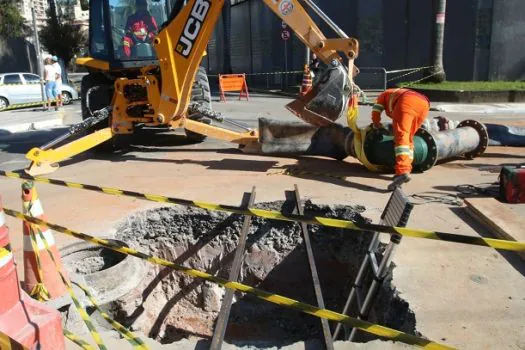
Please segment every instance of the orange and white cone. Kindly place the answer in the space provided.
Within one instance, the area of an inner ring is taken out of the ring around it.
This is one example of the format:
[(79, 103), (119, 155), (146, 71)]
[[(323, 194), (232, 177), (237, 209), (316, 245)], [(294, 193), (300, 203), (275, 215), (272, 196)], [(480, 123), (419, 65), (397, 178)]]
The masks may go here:
[[(55, 243), (53, 232), (48, 228), (23, 221), (24, 255), (24, 273), (25, 275), (24, 288), (31, 296), (39, 300), (43, 301), (60, 297), (66, 294), (67, 290), (57, 270), (57, 267), (64, 273), (61, 258)], [(22, 186), (23, 214), (44, 220), (46, 220), (43, 208), (33, 183), (31, 182), (25, 182)], [(46, 249), (46, 245), (54, 257), (58, 266), (55, 265)]]
[(308, 65), (305, 65), (304, 68), (303, 78), (301, 87), (300, 92), (302, 96), (306, 95), (312, 88), (312, 79), (310, 70)]

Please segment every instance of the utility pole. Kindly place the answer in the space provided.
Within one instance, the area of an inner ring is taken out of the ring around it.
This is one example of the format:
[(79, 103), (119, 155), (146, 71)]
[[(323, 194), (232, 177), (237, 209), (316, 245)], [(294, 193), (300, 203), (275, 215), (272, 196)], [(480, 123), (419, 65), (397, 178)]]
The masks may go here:
[(38, 35), (38, 32), (36, 22), (36, 18), (34, 6), (34, 2), (32, 0), (31, 3), (32, 25), (34, 37), (34, 43), (36, 52), (37, 60), (37, 67), (38, 75), (40, 76), (41, 80), (41, 97), (42, 101), (45, 101), (44, 91), (43, 78), (43, 69), (42, 65), (43, 61), (40, 46)]
[(433, 81), (438, 82), (442, 82), (446, 80), (446, 75), (444, 69), (443, 61), (444, 41), (445, 16), (446, 10), (446, 6), (447, 0), (437, 0), (437, 4), (435, 20), (434, 52), (433, 67), (431, 71), (432, 76), (429, 78)]

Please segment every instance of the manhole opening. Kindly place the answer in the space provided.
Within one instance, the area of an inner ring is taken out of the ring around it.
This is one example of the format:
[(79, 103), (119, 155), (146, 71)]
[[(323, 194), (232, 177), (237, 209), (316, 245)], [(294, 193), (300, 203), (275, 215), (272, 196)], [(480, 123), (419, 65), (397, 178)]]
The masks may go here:
[(106, 248), (95, 246), (91, 246), (87, 247), (82, 247), (82, 249), (76, 250), (72, 249), (72, 252), (68, 252), (62, 256), (62, 260), (68, 271), (68, 272), (80, 275), (86, 275), (91, 274), (108, 269), (116, 265), (125, 259), (126, 255)]
[[(188, 267), (199, 269), (227, 279), (235, 253), (243, 220), (242, 216), (191, 208), (169, 207), (137, 213), (128, 218), (118, 229), (117, 238), (127, 242), (130, 246)], [(121, 322), (135, 330), (139, 330), (162, 343), (173, 343), (185, 338), (211, 338), (224, 293), (222, 287), (150, 264), (148, 273), (135, 290), (112, 304), (112, 313)], [(272, 292), (317, 305), (300, 227), (294, 223), (253, 218), (247, 242), (240, 279), (244, 283)], [(282, 308), (249, 295), (235, 294), (224, 341), (233, 344), (261, 347), (270, 346), (285, 346), (296, 342), (323, 338), (319, 319), (293, 310)], [(339, 312), (343, 307), (371, 239), (372, 234), (308, 225), (326, 307)], [(388, 280), (383, 287), (371, 313), (370, 321), (417, 335), (415, 315), (405, 300), (401, 298)], [(359, 206), (319, 206), (307, 201), (305, 213), (352, 220), (363, 223), (368, 221), (359, 214), (365, 210)], [(256, 205), (265, 209), (280, 210), (289, 203), (273, 202)], [(357, 341), (367, 341), (374, 338), (362, 336)]]

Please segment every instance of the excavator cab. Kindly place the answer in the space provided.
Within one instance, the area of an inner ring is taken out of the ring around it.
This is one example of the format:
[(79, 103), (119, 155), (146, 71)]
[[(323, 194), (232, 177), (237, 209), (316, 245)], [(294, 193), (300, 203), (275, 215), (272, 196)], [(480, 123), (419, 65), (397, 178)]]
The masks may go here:
[(164, 23), (168, 21), (172, 6), (170, 0), (90, 0), (81, 2), (82, 10), (89, 10), (90, 31), (89, 36), (89, 43), (90, 61), (79, 61), (89, 68), (97, 69), (103, 66), (107, 67), (108, 71), (140, 68), (152, 64), (157, 64), (153, 41)]

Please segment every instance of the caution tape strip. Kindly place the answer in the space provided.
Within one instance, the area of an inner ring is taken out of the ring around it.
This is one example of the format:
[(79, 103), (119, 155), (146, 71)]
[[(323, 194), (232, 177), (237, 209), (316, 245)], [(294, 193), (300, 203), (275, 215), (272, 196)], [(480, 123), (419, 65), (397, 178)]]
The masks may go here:
[(72, 282), (76, 285), (86, 294), (91, 303), (104, 319), (117, 331), (136, 349), (148, 350), (149, 348), (143, 341), (132, 332), (125, 327), (121, 324), (113, 319), (105, 312), (101, 309), (96, 301), (92, 295), (89, 291), (87, 287), (75, 282)]
[[(32, 248), (35, 255), (36, 266), (37, 268), (38, 283), (34, 286), (29, 295), (35, 299), (41, 302), (47, 301), (51, 298), (49, 292), (45, 286), (43, 282), (44, 281), (43, 276), (43, 270), (41, 261), (36, 237), (34, 233), (33, 229), (30, 229), (30, 239)], [(28, 212), (31, 212), (31, 209), (29, 207)], [(47, 245), (47, 240), (44, 239), (44, 240)]]
[(63, 331), (64, 336), (76, 344), (83, 349), (88, 350), (95, 350), (95, 348), (85, 341), (77, 336), (73, 333), (65, 329)]
[(100, 350), (108, 350), (104, 344), (100, 335), (94, 326), (89, 317), (85, 309), (78, 300), (75, 295), (72, 287), (69, 281), (63, 274), (57, 263), (53, 253), (51, 251), (48, 244), (46, 239), (43, 234), (39, 226), (48, 226), (42, 219), (40, 223), (34, 222), (29, 219), (36, 219), (29, 216), (22, 214), (25, 218), (24, 221), (34, 224), (30, 226), (32, 226), (35, 228), (44, 244), (45, 248), (49, 255), (61, 279), (69, 293), (74, 305), (88, 329), (92, 337)]
[(9, 110), (21, 108), (33, 106), (42, 106), (47, 101), (41, 101), (39, 102), (21, 103), (17, 104), (13, 104), (8, 106), (4, 108), (0, 108), (0, 112)]
[(4, 333), (0, 331), (0, 349), (3, 350), (29, 350), (29, 349), (18, 342)]
[(92, 191), (117, 196), (123, 196), (147, 200), (160, 203), (167, 203), (199, 208), (214, 211), (221, 211), (244, 215), (250, 215), (273, 220), (296, 222), (301, 222), (314, 225), (369, 232), (381, 232), (391, 234), (398, 234), (403, 236), (467, 244), (471, 245), (491, 247), (497, 249), (521, 252), (525, 252), (525, 242), (504, 240), (457, 234), (404, 227), (397, 227), (374, 224), (358, 224), (348, 220), (295, 214), (284, 214), (280, 212), (253, 208), (246, 209), (236, 206), (197, 201), (165, 196), (91, 185), (69, 182), (61, 180), (39, 177), (33, 177), (26, 174), (3, 171), (0, 171), (0, 176), (17, 179), (31, 180), (36, 182)]
[[(295, 74), (304, 73), (304, 71), (300, 70), (296, 71), (291, 71), (273, 72), (254, 73), (239, 73), (248, 76), (254, 76), (267, 75), (286, 74)], [(208, 75), (208, 77), (219, 77), (219, 74), (215, 74), (213, 75)]]
[(210, 274), (200, 270), (185, 267), (155, 256), (149, 255), (131, 248), (120, 246), (103, 239), (91, 236), (87, 234), (71, 230), (65, 227), (36, 218), (25, 215), (20, 212), (10, 209), (4, 208), (5, 214), (37, 225), (45, 226), (53, 230), (112, 250), (120, 253), (133, 256), (147, 261), (154, 264), (170, 268), (196, 278), (200, 278), (220, 285), (233, 290), (253, 295), (262, 300), (284, 307), (294, 309), (313, 316), (347, 324), (353, 327), (378, 336), (412, 345), (417, 345), (429, 349), (452, 349), (454, 348), (412, 335), (404, 333), (400, 331), (361, 320), (339, 313), (330, 310), (324, 309), (276, 294), (272, 293), (241, 283), (227, 280)]

